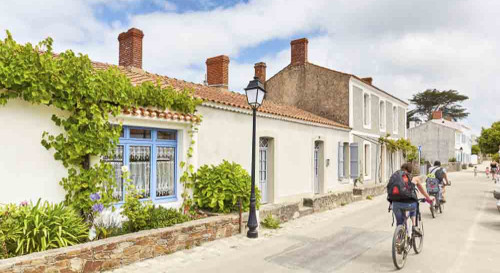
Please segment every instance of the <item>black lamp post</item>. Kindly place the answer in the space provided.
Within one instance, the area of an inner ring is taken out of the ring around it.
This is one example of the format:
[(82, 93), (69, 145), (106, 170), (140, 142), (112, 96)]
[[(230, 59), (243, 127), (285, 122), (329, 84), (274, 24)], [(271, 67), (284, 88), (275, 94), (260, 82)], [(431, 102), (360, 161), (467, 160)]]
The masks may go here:
[(254, 79), (248, 83), (248, 87), (244, 89), (246, 93), (247, 100), (253, 111), (253, 121), (252, 144), (251, 183), (251, 187), (250, 208), (248, 222), (247, 224), (249, 228), (247, 235), (248, 238), (258, 238), (258, 233), (257, 229), (258, 225), (256, 214), (256, 207), (255, 184), (255, 158), (256, 136), (256, 112), (257, 108), (261, 106), (266, 94), (263, 84), (259, 81), (258, 77), (254, 77)]
[[(463, 165), (463, 147), (460, 147), (461, 158), (460, 162), (462, 166)], [(461, 166), (460, 166), (461, 169), (463, 167)]]

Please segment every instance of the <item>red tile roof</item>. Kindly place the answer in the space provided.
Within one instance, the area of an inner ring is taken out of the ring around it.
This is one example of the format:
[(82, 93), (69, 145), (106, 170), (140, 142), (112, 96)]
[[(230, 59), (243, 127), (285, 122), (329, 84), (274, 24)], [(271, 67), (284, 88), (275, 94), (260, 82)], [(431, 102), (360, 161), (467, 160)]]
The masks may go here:
[[(186, 89), (193, 89), (195, 96), (200, 98), (206, 102), (212, 102), (249, 110), (251, 109), (247, 102), (245, 95), (238, 93), (219, 89), (177, 79), (150, 73), (136, 68), (118, 66), (97, 62), (92, 62), (95, 69), (106, 69), (110, 67), (116, 67), (130, 79), (133, 84), (139, 84), (143, 82), (150, 81), (156, 82), (158, 80), (165, 86), (171, 86), (175, 89), (179, 90)], [(315, 123), (347, 129), (350, 127), (300, 109), (293, 106), (279, 104), (265, 100), (263, 104), (258, 110), (259, 112)], [(154, 110), (140, 108), (139, 111), (142, 116), (150, 116), (149, 112), (153, 111), (158, 118), (161, 112)], [(164, 116), (169, 113), (173, 114), (182, 115), (177, 113), (164, 112)], [(185, 118), (180, 119), (185, 121)]]

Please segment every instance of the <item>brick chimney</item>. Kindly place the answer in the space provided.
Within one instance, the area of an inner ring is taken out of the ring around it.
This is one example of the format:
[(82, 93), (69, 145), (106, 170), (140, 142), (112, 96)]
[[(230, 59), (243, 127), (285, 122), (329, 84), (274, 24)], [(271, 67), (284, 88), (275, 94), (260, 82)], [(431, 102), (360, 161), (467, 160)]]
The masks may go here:
[(308, 62), (308, 39), (306, 38), (302, 38), (295, 40), (291, 41), (291, 64), (294, 65), (301, 65), (307, 62)]
[(127, 32), (123, 32), (118, 36), (119, 46), (119, 66), (129, 66), (137, 68), (142, 69), (142, 44), (144, 35), (142, 31), (136, 28), (130, 28)]
[(229, 70), (228, 66), (230, 61), (228, 56), (224, 55), (214, 57), (206, 59), (207, 73), (207, 82), (208, 86), (218, 87), (226, 89), (228, 88), (228, 84)]
[(432, 119), (441, 119), (443, 118), (443, 114), (442, 111), (438, 110), (439, 111), (434, 111), (432, 114)]
[(259, 62), (254, 65), (255, 73), (255, 77), (258, 77), (261, 83), (265, 83), (266, 81), (266, 63), (262, 62)]
[(365, 78), (361, 78), (361, 80), (370, 85), (372, 85), (373, 79), (372, 77), (367, 77)]

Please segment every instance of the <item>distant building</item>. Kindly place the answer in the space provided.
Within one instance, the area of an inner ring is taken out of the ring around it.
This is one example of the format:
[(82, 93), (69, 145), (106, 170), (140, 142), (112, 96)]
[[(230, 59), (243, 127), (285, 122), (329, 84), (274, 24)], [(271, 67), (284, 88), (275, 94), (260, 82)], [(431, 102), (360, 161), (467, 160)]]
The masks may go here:
[(443, 114), (440, 110), (433, 113), (433, 119), (417, 125), (411, 124), (408, 133), (409, 139), (414, 145), (422, 147), (422, 157), (431, 162), (438, 160), (442, 162), (447, 162), (453, 158), (458, 162), (461, 162), (466, 164), (471, 163), (472, 134), (470, 128), (462, 124), (443, 118)]

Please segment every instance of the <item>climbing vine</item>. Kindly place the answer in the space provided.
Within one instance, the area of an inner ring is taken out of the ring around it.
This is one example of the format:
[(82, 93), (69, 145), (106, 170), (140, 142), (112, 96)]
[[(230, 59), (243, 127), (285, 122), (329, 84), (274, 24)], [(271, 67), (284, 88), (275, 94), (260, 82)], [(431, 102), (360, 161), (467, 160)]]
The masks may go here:
[[(387, 150), (390, 154), (390, 163), (391, 169), (393, 164), (393, 156), (392, 158), (394, 152), (401, 151), (406, 161), (412, 162), (418, 159), (418, 151), (417, 147), (412, 144), (409, 140), (401, 138), (397, 140), (389, 139), (389, 135), (379, 138), (379, 143), (383, 146), (385, 146)], [(379, 177), (382, 182), (381, 170), (379, 171), (380, 177)], [(380, 159), (382, 162), (382, 152), (380, 155)]]
[[(88, 56), (74, 53), (70, 50), (57, 54), (53, 54), (53, 41), (50, 37), (33, 46), (29, 43), (23, 45), (16, 43), (7, 30), (7, 36), (0, 44), (0, 91), (0, 105), (5, 105), (8, 100), (18, 98), (34, 104), (51, 106), (63, 110), (64, 115), (52, 115), (52, 121), (64, 131), (59, 134), (43, 133), (41, 143), (45, 148), (54, 150), (54, 158), (62, 162), (69, 174), (59, 182), (66, 191), (66, 202), (72, 205), (87, 217), (91, 210), (90, 194), (100, 192), (101, 201), (105, 206), (113, 203), (112, 189), (115, 184), (112, 166), (102, 161), (94, 165), (90, 164), (90, 157), (102, 157), (110, 154), (117, 145), (122, 125), (115, 126), (110, 123), (110, 117), (117, 117), (123, 110), (140, 106), (171, 110), (187, 114), (194, 114), (197, 106), (201, 101), (193, 96), (192, 90), (177, 91), (170, 87), (163, 88), (160, 82), (147, 82), (134, 86), (127, 77), (114, 66), (104, 70), (95, 70)], [(188, 157), (193, 153), (191, 144), (188, 153)]]

